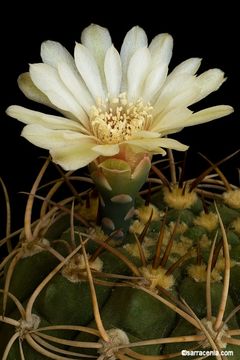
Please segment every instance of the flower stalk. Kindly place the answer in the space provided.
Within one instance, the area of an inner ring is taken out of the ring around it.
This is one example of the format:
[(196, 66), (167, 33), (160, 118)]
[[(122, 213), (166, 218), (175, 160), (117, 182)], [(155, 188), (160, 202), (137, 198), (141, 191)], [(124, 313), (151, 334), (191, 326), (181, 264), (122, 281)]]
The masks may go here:
[(98, 190), (100, 198), (99, 213), (101, 224), (106, 233), (110, 233), (118, 230), (117, 235), (118, 237), (122, 237), (127, 233), (133, 216), (135, 212), (135, 200), (139, 190), (146, 181), (151, 165), (151, 161), (148, 155), (144, 155), (133, 171), (127, 161), (115, 158), (105, 160), (99, 164), (93, 163), (89, 165), (90, 174)]

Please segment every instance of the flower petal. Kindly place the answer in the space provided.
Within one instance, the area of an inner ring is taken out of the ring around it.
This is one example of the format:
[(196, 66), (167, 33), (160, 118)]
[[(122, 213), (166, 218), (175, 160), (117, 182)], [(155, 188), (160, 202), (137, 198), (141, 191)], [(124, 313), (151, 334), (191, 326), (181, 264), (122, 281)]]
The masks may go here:
[(26, 72), (21, 74), (18, 78), (17, 82), (20, 89), (27, 98), (34, 101), (39, 103), (50, 107), (54, 107), (54, 106), (50, 101), (47, 96), (36, 87), (33, 82), (30, 76), (29, 72)]
[(105, 28), (95, 24), (91, 24), (91, 25), (84, 29), (81, 35), (81, 41), (84, 46), (89, 49), (89, 50), (93, 56), (99, 68), (101, 76), (103, 81), (104, 77), (104, 61), (107, 50), (111, 47), (112, 43), (111, 37), (109, 33), (108, 29)]
[(50, 150), (50, 153), (52, 157), (54, 162), (58, 164), (65, 170), (75, 170), (83, 167), (87, 165), (94, 160), (100, 155), (96, 153), (96, 152), (92, 150), (92, 144), (86, 143), (81, 143), (77, 145), (71, 145)]
[(6, 111), (7, 115), (8, 115), (26, 124), (39, 124), (45, 127), (51, 129), (55, 129), (64, 130), (66, 129), (86, 133), (86, 131), (79, 122), (75, 121), (65, 118), (48, 114), (46, 114), (36, 111), (31, 110), (17, 105), (14, 105), (9, 107)]
[(192, 115), (186, 122), (185, 126), (191, 126), (200, 124), (214, 120), (228, 115), (232, 113), (234, 110), (231, 106), (225, 105), (218, 105), (220, 106), (215, 106), (204, 109), (193, 114)]
[(174, 139), (168, 138), (162, 138), (160, 139), (159, 140), (159, 146), (164, 147), (162, 148), (167, 148), (180, 151), (185, 151), (190, 147), (186, 145), (185, 145)]
[(126, 91), (127, 81), (127, 71), (129, 62), (134, 53), (140, 48), (145, 47), (148, 45), (148, 40), (145, 32), (141, 27), (137, 26), (134, 27), (128, 31), (124, 39), (121, 49), (120, 54), (122, 62), (123, 79), (122, 84), (122, 91)]
[(137, 139), (129, 140), (125, 143), (136, 146), (150, 152), (154, 153), (165, 154), (165, 151), (161, 148), (168, 148), (177, 150), (182, 151), (186, 151), (189, 147), (181, 143), (176, 140), (167, 138), (159, 138), (157, 139)]
[(139, 131), (133, 134), (134, 139), (141, 138), (156, 138), (160, 137), (160, 136), (159, 132), (157, 132), (146, 130), (141, 130), (143, 131)]
[(106, 54), (104, 65), (105, 76), (106, 80), (107, 90), (111, 97), (117, 97), (120, 91), (122, 75), (121, 60), (120, 56), (118, 52), (114, 47), (115, 46), (111, 46), (108, 50)]
[(18, 78), (18, 85), (20, 89), (24, 94), (27, 98), (31, 100), (47, 106), (56, 110), (63, 114), (65, 117), (70, 119), (77, 120), (76, 115), (75, 117), (72, 113), (60, 109), (56, 106), (52, 104), (48, 97), (41, 91), (36, 87), (31, 78), (29, 72), (28, 72), (21, 74)]
[(168, 112), (164, 115), (160, 114), (154, 120), (151, 127), (150, 128), (151, 131), (157, 131), (163, 135), (166, 135), (177, 131), (175, 129), (184, 128), (186, 125), (187, 120), (191, 117), (192, 113), (193, 112), (186, 108), (175, 108)]
[(139, 48), (134, 54), (131, 59), (129, 63), (127, 75), (128, 85), (128, 90), (127, 94), (128, 96), (128, 100), (133, 101), (139, 98), (142, 88), (145, 79), (148, 71), (151, 59), (150, 54), (148, 48)]
[(105, 156), (112, 156), (118, 154), (120, 149), (118, 144), (111, 144), (107, 145), (107, 144), (105, 145), (97, 145), (92, 148), (92, 150), (96, 151), (99, 154)]
[(34, 64), (30, 65), (30, 74), (31, 78), (34, 83), (41, 91), (47, 95), (49, 99), (54, 105), (63, 110), (71, 112), (73, 114), (81, 121), (81, 119), (85, 120), (87, 119), (86, 115), (81, 106), (75, 99), (69, 91), (65, 86), (61, 80), (56, 69), (46, 64), (41, 63), (39, 64)]
[(147, 77), (145, 81), (141, 97), (147, 102), (152, 102), (152, 100), (159, 90), (160, 90), (166, 79), (168, 71), (168, 67), (166, 63), (161, 66), (159, 66), (152, 70)]
[(190, 58), (177, 65), (169, 75), (169, 77), (174, 76), (177, 74), (185, 74), (194, 75), (198, 70), (201, 64), (202, 59), (200, 58)]
[(63, 46), (58, 42), (48, 40), (48, 41), (43, 42), (41, 46), (41, 57), (43, 61), (43, 62), (56, 68), (57, 66), (60, 62), (64, 62), (68, 64), (74, 64), (74, 60), (72, 56), (64, 46)]
[(94, 103), (95, 103), (93, 99), (85, 85), (81, 77), (75, 68), (71, 66), (67, 63), (59, 63), (57, 68), (59, 75), (61, 79), (68, 89), (78, 102), (89, 115), (90, 111), (90, 110)]
[(155, 37), (154, 37), (149, 46), (149, 50), (152, 58), (152, 68), (154, 68), (157, 66), (164, 64), (168, 65), (170, 61), (172, 54), (173, 44), (173, 40), (172, 36), (166, 33), (162, 33), (164, 34), (160, 34)]
[(36, 146), (46, 149), (50, 149), (68, 146), (68, 145), (89, 144), (90, 142), (93, 147), (94, 142), (92, 138), (88, 136), (82, 134), (75, 131), (67, 130), (56, 130), (50, 129), (38, 124), (31, 124), (26, 126), (25, 126), (23, 130), (21, 135)]
[(76, 65), (90, 92), (94, 98), (95, 99), (100, 98), (104, 99), (105, 95), (98, 66), (94, 58), (90, 52), (89, 49), (84, 46), (80, 44), (76, 44), (75, 49), (75, 61)]
[(225, 77), (224, 79), (224, 73), (219, 69), (211, 69), (207, 71), (198, 76), (196, 80), (198, 85), (201, 90), (200, 94), (197, 100), (198, 101), (199, 101), (211, 93), (219, 89), (219, 88), (223, 83), (226, 79)]
[(184, 96), (182, 96), (183, 93), (186, 94), (186, 99), (181, 105), (181, 107), (189, 105), (189, 101), (191, 104), (199, 95), (200, 90), (196, 83), (196, 79), (194, 76), (186, 74), (175, 74), (177, 75), (170, 77), (172, 78), (167, 77), (165, 84), (161, 88), (160, 94), (155, 104), (154, 103), (153, 114), (155, 115), (159, 113), (168, 107), (170, 103), (173, 103), (174, 99), (179, 96), (182, 97), (182, 101), (184, 100)]

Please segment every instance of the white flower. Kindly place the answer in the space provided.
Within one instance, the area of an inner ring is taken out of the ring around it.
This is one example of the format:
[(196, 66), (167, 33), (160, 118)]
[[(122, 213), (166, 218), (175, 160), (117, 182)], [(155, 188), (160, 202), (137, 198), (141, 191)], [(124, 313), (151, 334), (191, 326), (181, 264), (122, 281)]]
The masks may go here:
[(119, 154), (128, 145), (132, 151), (153, 154), (165, 154), (164, 147), (184, 151), (188, 147), (175, 140), (164, 136), (177, 132), (187, 126), (203, 123), (229, 114), (234, 110), (229, 106), (222, 105), (212, 107), (193, 113), (188, 107), (219, 88), (225, 79), (222, 71), (218, 69), (211, 69), (198, 76), (195, 75), (201, 63), (200, 58), (191, 58), (181, 63), (168, 75), (168, 66), (172, 53), (173, 40), (169, 34), (158, 34), (149, 45), (144, 30), (136, 26), (127, 33), (119, 53), (113, 45), (108, 30), (97, 25), (91, 25), (82, 32), (81, 42), (75, 45), (74, 59), (60, 43), (52, 41), (45, 41), (41, 47), (42, 63), (30, 65), (30, 71), (20, 76), (18, 81), (20, 89), (30, 99), (58, 110), (63, 117), (43, 113), (16, 106), (10, 106), (6, 113), (26, 124), (21, 135), (37, 146), (50, 150), (53, 160), (67, 170), (72, 170), (85, 166), (100, 156), (113, 156)]

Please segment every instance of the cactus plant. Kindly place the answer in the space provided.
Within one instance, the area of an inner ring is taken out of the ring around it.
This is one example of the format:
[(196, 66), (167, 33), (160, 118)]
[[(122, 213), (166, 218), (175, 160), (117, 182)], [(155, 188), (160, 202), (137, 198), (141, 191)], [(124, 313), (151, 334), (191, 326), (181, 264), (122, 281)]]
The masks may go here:
[[(82, 43), (75, 46), (75, 61), (59, 43), (45, 42), (40, 50), (44, 64), (31, 65), (30, 72), (19, 76), (19, 87), (31, 99), (59, 110), (65, 117), (49, 115), (16, 106), (8, 107), (7, 114), (27, 124), (21, 134), (36, 145), (50, 150), (51, 157), (46, 159), (28, 195), (23, 228), (1, 240), (0, 246), (7, 246), (9, 253), (0, 265), (1, 277), (0, 353), (3, 360), (62, 359), (177, 359), (188, 355), (197, 358), (205, 357), (221, 359), (240, 359), (240, 315), (239, 259), (240, 255), (240, 188), (229, 183), (220, 168), (223, 161), (231, 161), (231, 156), (215, 164), (208, 160), (208, 168), (195, 179), (184, 179), (184, 170), (178, 175), (172, 149), (186, 151), (186, 146), (166, 136), (185, 127), (212, 120), (231, 113), (232, 108), (228, 106), (217, 106), (194, 113), (187, 108), (218, 88), (224, 80), (223, 73), (216, 68), (194, 77), (200, 63), (199, 59), (190, 59), (179, 65), (167, 77), (167, 67), (171, 56), (172, 38), (167, 34), (158, 35), (147, 48), (146, 35), (141, 28), (135, 27), (126, 35), (120, 55), (112, 45), (108, 30), (92, 24), (82, 32)], [(44, 184), (44, 176), (52, 161), (57, 165), (58, 177), (50, 183)], [(39, 219), (32, 220), (33, 207), (40, 201)], [(89, 164), (89, 177), (75, 171)], [(167, 159), (153, 161), (152, 157), (157, 154), (167, 155)], [(2, 181), (5, 197), (8, 202), (7, 190)]]

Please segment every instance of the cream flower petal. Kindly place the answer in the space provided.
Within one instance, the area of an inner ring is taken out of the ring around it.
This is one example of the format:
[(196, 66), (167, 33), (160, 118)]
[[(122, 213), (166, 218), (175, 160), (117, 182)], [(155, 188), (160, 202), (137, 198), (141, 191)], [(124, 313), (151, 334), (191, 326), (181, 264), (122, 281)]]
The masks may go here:
[(74, 53), (75, 55), (75, 61), (77, 68), (86, 84), (90, 92), (95, 99), (100, 98), (104, 99), (105, 97), (105, 93), (104, 91), (100, 74), (99, 69), (95, 60), (88, 48), (80, 44), (76, 44)]
[(92, 147), (94, 143), (92, 138), (84, 135), (78, 132), (69, 130), (56, 130), (50, 129), (38, 124), (31, 124), (26, 126), (25, 126), (23, 130), (21, 135), (29, 141), (35, 145), (45, 149), (51, 149), (68, 146), (69, 145), (76, 145), (85, 143), (89, 144), (90, 142)]
[(164, 147), (162, 148), (167, 148), (176, 150), (181, 151), (185, 151), (190, 147), (186, 145), (185, 145), (174, 139), (168, 138), (163, 138), (159, 139), (159, 146)]
[(160, 67), (156, 67), (150, 72), (145, 81), (142, 92), (141, 97), (147, 102), (151, 102), (156, 94), (160, 90), (166, 79), (168, 71), (168, 67), (167, 64), (164, 64)]
[(84, 29), (81, 35), (81, 41), (84, 46), (87, 47), (95, 59), (100, 71), (101, 76), (103, 77), (104, 71), (104, 61), (107, 50), (111, 47), (112, 43), (111, 37), (108, 30), (105, 28), (95, 24), (91, 24), (91, 25)]
[[(160, 92), (160, 94), (153, 108), (153, 114), (155, 115), (167, 108), (170, 103), (174, 101), (174, 99), (183, 93), (187, 95), (186, 101), (181, 106), (189, 106), (189, 100), (192, 104), (193, 100), (191, 95), (192, 93), (195, 100), (199, 95), (200, 90), (196, 83), (196, 80), (194, 76), (187, 74), (177, 74), (169, 79), (168, 77), (165, 83)], [(190, 95), (190, 100), (189, 98)]]
[(199, 95), (199, 88), (198, 88), (196, 83), (194, 81), (189, 87), (185, 88), (182, 89), (182, 92), (177, 93), (172, 99), (170, 99), (165, 107), (164, 112), (166, 112), (170, 111), (174, 108), (179, 107), (183, 107), (183, 106), (187, 107), (192, 104), (196, 102)]
[(219, 69), (211, 69), (207, 71), (198, 76), (196, 80), (198, 85), (201, 90), (200, 94), (197, 100), (198, 101), (199, 101), (211, 93), (219, 89), (219, 88), (223, 83), (226, 79), (225, 77), (224, 79), (224, 73)]
[(86, 134), (86, 131), (79, 122), (75, 121), (65, 118), (57, 116), (46, 114), (36, 111), (31, 110), (17, 105), (14, 105), (9, 107), (6, 111), (7, 114), (12, 117), (26, 124), (38, 124), (42, 125), (47, 128), (52, 129), (58, 129), (62, 130), (66, 129), (74, 131), (80, 131)]
[(20, 89), (27, 98), (34, 101), (47, 106), (55, 108), (54, 107), (54, 106), (50, 101), (47, 96), (36, 87), (33, 82), (30, 76), (29, 72), (26, 72), (21, 74), (18, 78), (17, 82)]
[(200, 58), (190, 58), (177, 65), (169, 75), (169, 78), (176, 75), (177, 74), (185, 74), (194, 75), (198, 70), (201, 64), (202, 59)]
[(135, 138), (133, 139), (142, 138), (156, 138), (160, 137), (160, 136), (159, 132), (156, 132), (148, 130), (141, 130), (143, 131), (139, 131), (135, 133), (134, 133), (133, 137)]
[(41, 56), (44, 62), (50, 65), (58, 70), (61, 79), (72, 94), (75, 97), (79, 104), (81, 104), (85, 111), (89, 111), (94, 102), (77, 70), (74, 59), (68, 51), (60, 43), (52, 41), (46, 41), (42, 43), (41, 50)]
[[(41, 55), (45, 63), (30, 65), (30, 74), (22, 75), (19, 79), (19, 86), (27, 97), (60, 111), (65, 117), (49, 115), (16, 106), (9, 107), (7, 114), (27, 124), (22, 135), (37, 145), (50, 150), (54, 161), (58, 163), (66, 169), (75, 169), (84, 166), (100, 156), (111, 157), (123, 152), (130, 163), (137, 152), (166, 155), (165, 147), (183, 151), (188, 147), (164, 136), (180, 131), (185, 127), (207, 122), (229, 114), (234, 110), (229, 106), (216, 106), (194, 113), (187, 108), (219, 88), (225, 80), (223, 72), (218, 69), (211, 69), (198, 76), (196, 74), (201, 63), (201, 58), (191, 58), (179, 63), (168, 76), (168, 65), (172, 55), (173, 39), (169, 34), (160, 34), (153, 39), (148, 48), (148, 41), (144, 30), (137, 26), (132, 28), (125, 36), (120, 53), (114, 48), (110, 35), (107, 29), (97, 25), (91, 25), (82, 32), (82, 44), (76, 44), (74, 59), (62, 45), (53, 41), (47, 41), (42, 44)], [(131, 159), (127, 154), (127, 149), (131, 150)]]
[(60, 109), (56, 106), (52, 104), (48, 97), (41, 91), (36, 87), (31, 78), (29, 72), (25, 72), (27, 73), (22, 73), (18, 78), (18, 85), (20, 89), (24, 94), (27, 98), (31, 100), (47, 106), (56, 110), (63, 114), (65, 117), (70, 119), (77, 120), (77, 118), (71, 113)]
[(130, 101), (134, 101), (138, 99), (140, 94), (141, 94), (141, 90), (148, 71), (151, 59), (150, 53), (148, 49), (149, 48), (139, 48), (134, 54), (131, 59), (129, 63), (127, 75), (128, 85), (128, 93), (127, 93), (129, 102)]
[(186, 151), (189, 147), (181, 143), (176, 140), (168, 138), (159, 138), (157, 139), (137, 139), (129, 140), (125, 143), (139, 147), (143, 148), (146, 151), (152, 152), (157, 154), (158, 153), (162, 154), (163, 153), (163, 149), (161, 148), (169, 148), (174, 149), (180, 151)]
[(172, 56), (173, 43), (173, 39), (172, 36), (166, 33), (164, 33), (156, 36), (151, 42), (149, 46), (149, 50), (152, 58), (152, 68), (154, 68), (159, 65), (165, 64), (168, 65), (170, 60)]
[(92, 144), (86, 143), (81, 143), (77, 145), (71, 145), (53, 149), (50, 152), (54, 162), (61, 166), (64, 170), (68, 171), (69, 170), (75, 170), (83, 167), (87, 165), (94, 160), (99, 156), (99, 154), (92, 150)]
[(63, 82), (70, 91), (77, 101), (82, 106), (86, 113), (90, 114), (90, 110), (94, 103), (95, 103), (93, 99), (81, 78), (79, 74), (73, 67), (66, 63), (59, 63), (57, 69), (60, 77)]
[(46, 64), (40, 63), (30, 65), (30, 74), (31, 78), (34, 83), (41, 91), (47, 95), (49, 99), (54, 105), (63, 110), (68, 111), (72, 113), (81, 121), (81, 119), (86, 120), (86, 114), (83, 110), (80, 104), (78, 104), (76, 100), (65, 86), (61, 80), (56, 69)]
[(186, 126), (187, 119), (189, 119), (192, 115), (192, 111), (186, 108), (175, 108), (168, 112), (163, 116), (161, 114), (157, 117), (155, 119), (151, 127), (151, 131), (160, 132), (162, 135), (166, 135), (172, 133), (174, 129), (182, 128)]
[(64, 62), (71, 65), (74, 64), (74, 60), (72, 56), (64, 46), (63, 46), (58, 42), (48, 40), (48, 41), (43, 42), (41, 46), (41, 57), (44, 63), (45, 63), (52, 66), (53, 67), (57, 68), (57, 66), (60, 62)]
[(124, 39), (121, 49), (120, 54), (122, 62), (123, 79), (122, 84), (121, 90), (124, 91), (126, 90), (127, 82), (127, 75), (128, 65), (130, 60), (133, 55), (139, 48), (146, 47), (148, 44), (148, 40), (145, 32), (141, 27), (137, 26), (136, 26), (129, 30)]
[(225, 105), (218, 105), (220, 106), (215, 106), (207, 108), (204, 109), (193, 114), (186, 122), (185, 126), (191, 126), (200, 124), (214, 120), (228, 115), (232, 113), (234, 110), (231, 106)]
[(118, 51), (113, 47), (115, 46), (111, 46), (108, 50), (105, 57), (104, 67), (105, 75), (106, 80), (107, 90), (111, 98), (112, 97), (117, 97), (120, 91), (122, 76), (121, 60)]
[(119, 153), (119, 145), (117, 144), (113, 144), (107, 145), (107, 144), (105, 145), (97, 145), (92, 148), (92, 150), (93, 150), (99, 154), (105, 156), (113, 156)]

